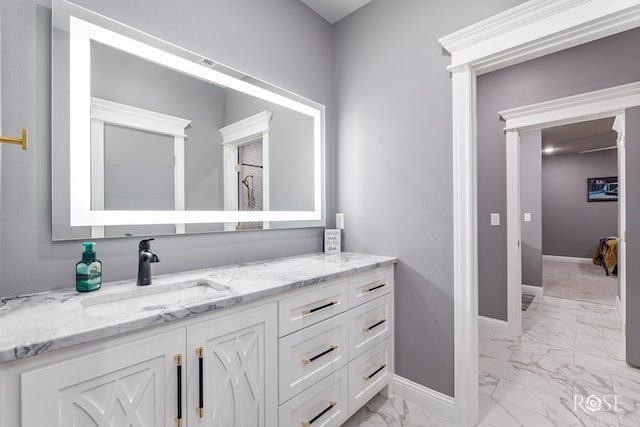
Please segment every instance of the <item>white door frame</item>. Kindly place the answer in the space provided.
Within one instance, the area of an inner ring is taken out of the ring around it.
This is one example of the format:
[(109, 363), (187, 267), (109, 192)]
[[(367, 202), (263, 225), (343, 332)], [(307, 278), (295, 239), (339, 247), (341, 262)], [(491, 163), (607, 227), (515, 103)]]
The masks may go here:
[(448, 68), (452, 74), (453, 173), (454, 331), (454, 393), (456, 424), (462, 427), (476, 426), (478, 422), (478, 344), (477, 243), (476, 92), (476, 79), (478, 75), (608, 36), (640, 26), (640, 0), (532, 0), (442, 38), (438, 41), (451, 55), (451, 64)]
[[(90, 112), (91, 122), (90, 126), (91, 178), (91, 210), (104, 210), (105, 174), (104, 143), (105, 124), (111, 124), (173, 137), (174, 141), (174, 211), (185, 211), (185, 154), (186, 128), (191, 124), (191, 120), (165, 114), (91, 96)], [(105, 225), (91, 226), (91, 238), (105, 238)], [(175, 234), (185, 234), (185, 224), (174, 224)]]
[[(625, 195), (623, 198), (618, 200), (618, 213), (619, 217), (618, 234), (622, 239), (619, 243), (618, 252), (618, 265), (622, 266), (618, 272), (618, 278), (620, 285), (620, 297), (618, 301), (621, 314), (623, 331), (626, 331), (626, 256), (626, 143), (625, 114), (616, 117), (613, 128), (617, 133), (617, 144), (620, 148), (618, 150), (618, 191)], [(625, 354), (626, 356), (626, 339), (624, 341)]]
[[(505, 121), (506, 141), (507, 187), (507, 240), (508, 244), (507, 265), (507, 296), (508, 306), (507, 329), (510, 336), (519, 336), (521, 332), (521, 293), (522, 285), (521, 278), (520, 181), (520, 134), (524, 131), (562, 125), (607, 117), (617, 117), (614, 128), (618, 133), (619, 181), (619, 213), (618, 217), (619, 235), (623, 236), (626, 229), (624, 170), (624, 109), (640, 105), (640, 82), (633, 83), (516, 108), (498, 112)], [(621, 302), (624, 308), (625, 296), (625, 265), (620, 263), (620, 277), (622, 285)], [(625, 249), (623, 243), (619, 248), (623, 258)]]
[[(239, 147), (260, 140), (262, 141), (263, 183), (263, 210), (267, 212), (270, 208), (269, 202), (270, 198), (270, 167), (269, 163), (270, 143), (269, 137), (270, 133), (270, 123), (273, 113), (266, 110), (218, 129), (223, 136), (223, 157), (224, 211), (238, 211), (240, 204), (238, 193), (238, 172), (237, 168)], [(226, 222), (224, 226), (226, 231), (236, 231), (237, 222), (230, 223)], [(269, 222), (264, 221), (262, 229), (269, 229)]]

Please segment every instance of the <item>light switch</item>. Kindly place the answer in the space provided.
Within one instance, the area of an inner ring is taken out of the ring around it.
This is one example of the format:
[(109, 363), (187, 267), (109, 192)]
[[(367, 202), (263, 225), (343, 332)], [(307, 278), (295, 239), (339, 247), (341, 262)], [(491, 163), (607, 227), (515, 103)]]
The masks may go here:
[(532, 220), (532, 214), (527, 212), (528, 213), (524, 213), (524, 221), (527, 222), (531, 222)]
[(500, 214), (498, 213), (491, 213), (491, 226), (499, 226), (500, 224)]
[(336, 213), (336, 229), (344, 229), (344, 214), (342, 213)]

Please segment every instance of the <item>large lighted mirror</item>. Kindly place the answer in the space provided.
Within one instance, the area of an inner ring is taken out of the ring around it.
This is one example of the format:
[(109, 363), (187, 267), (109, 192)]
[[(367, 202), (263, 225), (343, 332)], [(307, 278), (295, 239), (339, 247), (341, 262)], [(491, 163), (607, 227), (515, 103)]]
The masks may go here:
[(324, 106), (231, 69), (199, 55), (62, 0), (53, 0), (52, 37), (52, 183), (53, 240), (57, 240), (311, 226), (324, 226)]

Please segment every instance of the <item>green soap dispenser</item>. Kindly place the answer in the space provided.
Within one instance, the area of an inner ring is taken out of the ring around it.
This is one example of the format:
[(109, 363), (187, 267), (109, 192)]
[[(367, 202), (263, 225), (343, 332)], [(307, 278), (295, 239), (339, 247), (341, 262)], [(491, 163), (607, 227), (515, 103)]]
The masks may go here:
[(76, 264), (76, 287), (77, 291), (82, 292), (94, 291), (100, 288), (102, 283), (102, 279), (101, 275), (102, 271), (102, 262), (96, 259), (96, 254), (94, 250), (95, 242), (83, 242), (85, 249), (82, 255), (82, 260)]

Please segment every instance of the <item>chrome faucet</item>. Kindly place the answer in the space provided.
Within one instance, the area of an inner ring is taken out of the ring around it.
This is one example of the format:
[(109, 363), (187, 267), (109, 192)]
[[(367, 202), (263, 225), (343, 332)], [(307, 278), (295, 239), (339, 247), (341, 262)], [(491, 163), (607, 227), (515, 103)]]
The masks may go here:
[(151, 267), (151, 263), (159, 262), (159, 257), (150, 250), (150, 242), (153, 238), (140, 240), (138, 251), (138, 266), (137, 285), (140, 286), (148, 285), (152, 283)]

